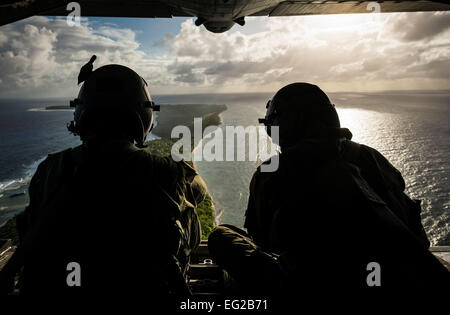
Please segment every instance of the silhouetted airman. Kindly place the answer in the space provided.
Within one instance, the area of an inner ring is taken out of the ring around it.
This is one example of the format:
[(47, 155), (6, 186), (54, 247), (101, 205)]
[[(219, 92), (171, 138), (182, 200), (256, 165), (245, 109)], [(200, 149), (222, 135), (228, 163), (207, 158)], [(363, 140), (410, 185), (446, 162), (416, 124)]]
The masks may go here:
[[(384, 288), (437, 289), (449, 285), (449, 273), (428, 250), (429, 243), (420, 219), (420, 201), (411, 200), (404, 192), (405, 184), (400, 173), (375, 149), (351, 141), (352, 135), (348, 129), (342, 128), (335, 108), (325, 93), (317, 86), (305, 83), (293, 83), (279, 90), (267, 105), (266, 118), (259, 120), (265, 124), (269, 135), (274, 127), (278, 128), (281, 151), (279, 158), (279, 168), (274, 172), (262, 172), (259, 167), (254, 174), (250, 186), (250, 193), (245, 222), (246, 231), (228, 225), (218, 226), (209, 236), (209, 248), (213, 259), (225, 269), (240, 285), (241, 293), (290, 297), (293, 303), (299, 295), (325, 296), (329, 293), (336, 294), (355, 289), (371, 288), (380, 285)], [(371, 270), (374, 266), (381, 269), (381, 279), (379, 270)]]
[(152, 100), (145, 81), (134, 71), (124, 66), (112, 64), (101, 67), (92, 72), (93, 57), (88, 66), (84, 68), (81, 78), (84, 82), (78, 96), (71, 104), (75, 108), (74, 121), (68, 125), (68, 129), (83, 140), (82, 145), (49, 155), (39, 166), (31, 181), (29, 189), (30, 204), (17, 220), (21, 243), (5, 270), (11, 275), (23, 268), (20, 279), (20, 294), (53, 296), (61, 294), (77, 294), (97, 296), (121, 296), (144, 297), (144, 301), (159, 297), (189, 294), (186, 277), (190, 253), (199, 244), (201, 234), (199, 221), (195, 208), (203, 200), (206, 190), (205, 184), (196, 171), (184, 162), (174, 162), (171, 157), (164, 158), (151, 155), (143, 149), (145, 140), (153, 125), (153, 112), (157, 107)]

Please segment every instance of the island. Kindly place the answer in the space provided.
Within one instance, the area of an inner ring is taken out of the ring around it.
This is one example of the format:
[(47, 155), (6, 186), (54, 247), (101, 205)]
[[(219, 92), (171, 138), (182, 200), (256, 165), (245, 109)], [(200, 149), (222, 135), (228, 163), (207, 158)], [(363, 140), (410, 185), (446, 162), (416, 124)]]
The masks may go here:
[[(180, 125), (187, 126), (190, 130), (192, 135), (194, 135), (194, 118), (202, 118), (202, 129), (211, 126), (219, 126), (222, 122), (219, 114), (227, 109), (226, 105), (189, 104), (179, 104), (175, 105), (161, 105), (160, 110), (157, 114), (157, 124), (151, 133), (161, 138), (146, 142), (146, 150), (155, 155), (165, 156), (169, 156), (173, 145), (178, 139), (171, 139), (171, 132), (174, 127)], [(200, 219), (202, 230), (202, 239), (207, 239), (214, 226), (214, 212), (213, 201), (208, 193), (205, 200), (198, 205), (197, 212)], [(191, 151), (198, 144), (191, 141)], [(187, 162), (193, 166), (192, 161)]]
[[(198, 117), (202, 118), (202, 123), (203, 129), (209, 126), (216, 126), (221, 124), (220, 114), (228, 108), (224, 105), (190, 104), (169, 105), (161, 105), (161, 111), (156, 114), (156, 118), (157, 124), (152, 133), (160, 138), (146, 142), (146, 150), (152, 154), (162, 156), (169, 156), (171, 151), (172, 146), (178, 139), (171, 139), (171, 131), (176, 126), (183, 125), (189, 127), (192, 135), (194, 134), (193, 127), (194, 118)], [(214, 210), (213, 201), (208, 193), (205, 200), (197, 206), (197, 212), (201, 223), (202, 231), (202, 239), (207, 239), (214, 226)], [(16, 221), (14, 216), (0, 228), (0, 239), (11, 239), (15, 246), (18, 242), (18, 237), (16, 229)], [(45, 109), (68, 109), (66, 108), (49, 108), (49, 106)], [(196, 144), (192, 142), (192, 150)], [(188, 161), (191, 165), (193, 163)]]
[(222, 123), (219, 114), (227, 109), (226, 105), (189, 104), (178, 104), (176, 105), (160, 105), (160, 110), (157, 114), (157, 124), (152, 133), (162, 138), (171, 138), (171, 132), (174, 127), (180, 125), (186, 126), (191, 129), (191, 134), (194, 134), (193, 128), (194, 118), (202, 118), (202, 123), (203, 129), (209, 126), (216, 126)]

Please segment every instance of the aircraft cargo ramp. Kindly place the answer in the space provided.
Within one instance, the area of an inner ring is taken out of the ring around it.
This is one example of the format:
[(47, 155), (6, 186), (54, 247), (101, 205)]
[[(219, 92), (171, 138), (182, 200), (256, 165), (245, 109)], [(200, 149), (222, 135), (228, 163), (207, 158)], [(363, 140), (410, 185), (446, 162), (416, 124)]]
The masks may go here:
[[(189, 282), (191, 289), (194, 295), (217, 295), (232, 291), (235, 289), (234, 284), (229, 278), (227, 274), (219, 266), (215, 264), (211, 258), (208, 250), (207, 241), (202, 241), (197, 250), (193, 252), (189, 274), (190, 281)], [(16, 246), (13, 246), (11, 240), (0, 240), (0, 270), (3, 268), (16, 249)], [(430, 251), (435, 255), (448, 270), (450, 270), (450, 246), (436, 246), (430, 247)]]

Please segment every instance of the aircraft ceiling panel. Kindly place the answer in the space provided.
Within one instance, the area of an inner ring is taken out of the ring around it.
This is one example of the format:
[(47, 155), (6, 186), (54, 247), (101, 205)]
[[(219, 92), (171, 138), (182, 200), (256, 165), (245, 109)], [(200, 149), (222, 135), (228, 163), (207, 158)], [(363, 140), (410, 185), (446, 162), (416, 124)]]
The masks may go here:
[[(263, 15), (274, 16), (288, 16), (305, 15), (328, 14), (361, 13), (371, 13), (372, 11), (367, 9), (368, 4), (376, 1), (285, 1), (272, 8), (264, 10), (252, 15), (259, 16)], [(381, 12), (406, 12), (429, 11), (445, 11), (450, 10), (450, 4), (440, 3), (436, 1), (379, 1)]]
[[(164, 18), (169, 18), (173, 16), (193, 16), (188, 13), (181, 11), (176, 8), (168, 6), (164, 1), (150, 0), (131, 0), (127, 1), (121, 0), (115, 0), (111, 1), (105, 0), (101, 0), (87, 1), (79, 0), (82, 16), (119, 17), (142, 17), (153, 18), (157, 17)], [(69, 12), (66, 9), (66, 4), (71, 1), (63, 0), (41, 0), (39, 1), (7, 1), (10, 3), (0, 4), (0, 25), (4, 25), (22, 19), (35, 15), (52, 16), (67, 16)]]
[[(247, 15), (260, 16), (282, 16), (328, 14), (349, 13), (369, 13), (367, 6), (371, 1), (319, 1), (293, 0), (289, 1), (273, 0), (153, 0), (78, 0), (81, 6), (81, 15), (86, 16), (168, 18), (175, 16), (186, 17), (194, 16), (207, 18), (211, 21), (229, 19), (230, 21)], [(0, 2), (0, 26), (35, 15), (67, 16), (66, 4), (71, 0), (8, 0)], [(445, 11), (450, 10), (450, 4), (446, 1), (429, 1), (420, 0), (416, 1), (376, 1), (380, 4), (381, 12), (435, 11)]]
[[(178, 14), (185, 14), (182, 16), (187, 16), (185, 13), (179, 12), (175, 9), (168, 6), (160, 1), (118, 1), (97, 0), (93, 1), (80, 1), (81, 9), (81, 16), (88, 16), (111, 17), (141, 17), (156, 18), (154, 17), (168, 18)], [(57, 9), (43, 12), (39, 15), (60, 16), (68, 15), (65, 6)]]

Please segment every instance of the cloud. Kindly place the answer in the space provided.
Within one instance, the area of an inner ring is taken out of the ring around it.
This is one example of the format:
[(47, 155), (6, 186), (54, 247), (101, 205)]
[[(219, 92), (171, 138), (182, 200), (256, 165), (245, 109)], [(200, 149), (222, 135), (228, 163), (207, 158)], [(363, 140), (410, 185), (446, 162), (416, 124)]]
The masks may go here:
[(151, 59), (140, 49), (140, 44), (136, 39), (135, 33), (129, 29), (119, 28), (112, 24), (104, 24), (99, 27), (93, 27), (86, 19), (79, 27), (69, 27), (64, 19), (51, 19), (44, 17), (33, 17), (28, 19), (0, 27), (0, 67), (2, 71), (0, 75), (0, 97), (72, 97), (77, 94), (76, 80), (80, 67), (87, 62), (94, 53), (98, 58), (95, 63), (95, 67), (111, 63), (123, 64), (134, 69), (155, 86), (164, 86), (172, 83), (166, 71), (167, 61)]
[(419, 13), (415, 14), (412, 20), (409, 15), (405, 14), (400, 15), (393, 24), (392, 27), (393, 31), (397, 33), (402, 41), (412, 41), (429, 40), (450, 29), (450, 12), (438, 12), (434, 13)]
[(163, 38), (162, 40), (157, 41), (153, 43), (153, 46), (158, 47), (164, 48), (168, 47), (171, 41), (173, 40), (174, 36), (172, 33), (166, 33)]
[(51, 30), (44, 27), (40, 28), (33, 25), (28, 24), (23, 27), (22, 32), (11, 32), (8, 37), (5, 33), (1, 34), (8, 39), (0, 42), (0, 63), (2, 71), (2, 82), (1, 89), (6, 90), (18, 87), (23, 87), (27, 84), (36, 86), (41, 78), (56, 71), (56, 63), (53, 54), (53, 45), (56, 40), (56, 34)]
[[(0, 97), (27, 97), (74, 96), (77, 92), (76, 77), (81, 66), (95, 53), (98, 57), (95, 67), (110, 63), (119, 63), (133, 68), (149, 82), (152, 94), (171, 93), (273, 91), (284, 85), (296, 81), (314, 82), (329, 91), (350, 90), (414, 89), (446, 89), (450, 83), (449, 61), (450, 57), (449, 14), (440, 13), (406, 13), (398, 14), (294, 17), (274, 18), (253, 18), (248, 21), (250, 32), (243, 28), (220, 34), (214, 34), (195, 26), (192, 19), (185, 20), (177, 34), (167, 33), (162, 40), (153, 44), (161, 49), (161, 53), (155, 57), (150, 58), (137, 39), (135, 31), (108, 23), (92, 23), (86, 18), (79, 27), (69, 27), (64, 20), (35, 17), (0, 27)], [(253, 22), (264, 27), (251, 27)]]
[(404, 14), (383, 14), (373, 18), (366, 15), (274, 18), (268, 20), (268, 26), (265, 30), (251, 34), (245, 35), (238, 31), (216, 35), (194, 26), (191, 20), (184, 22), (180, 33), (171, 40), (171, 52), (176, 61), (169, 65), (171, 72), (177, 76), (183, 76), (186, 71), (203, 75), (205, 79), (193, 81), (190, 85), (197, 86), (199, 82), (210, 87), (237, 89), (243, 87), (240, 91), (257, 90), (271, 90), (294, 81), (312, 81), (331, 90), (346, 89), (350, 90), (355, 88), (364, 90), (379, 89), (404, 88), (406, 80), (410, 84), (410, 88), (448, 88), (450, 81), (450, 69), (447, 64), (450, 59), (450, 37), (446, 36), (450, 15), (441, 13), (406, 13)]

